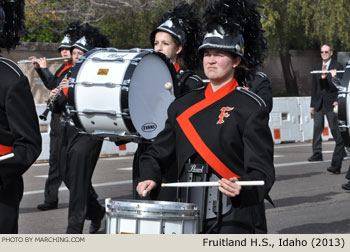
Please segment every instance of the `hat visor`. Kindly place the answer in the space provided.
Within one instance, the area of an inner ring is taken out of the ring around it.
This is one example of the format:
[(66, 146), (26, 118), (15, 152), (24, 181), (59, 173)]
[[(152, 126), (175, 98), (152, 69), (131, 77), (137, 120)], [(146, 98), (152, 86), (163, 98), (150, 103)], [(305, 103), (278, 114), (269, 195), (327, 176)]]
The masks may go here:
[(151, 33), (151, 43), (153, 48), (154, 46), (154, 44), (156, 33), (160, 31), (166, 32), (173, 36), (175, 40), (179, 41), (182, 46), (183, 46), (183, 42), (179, 39), (177, 34), (173, 31), (172, 30), (165, 27), (160, 27), (162, 26), (158, 27)]

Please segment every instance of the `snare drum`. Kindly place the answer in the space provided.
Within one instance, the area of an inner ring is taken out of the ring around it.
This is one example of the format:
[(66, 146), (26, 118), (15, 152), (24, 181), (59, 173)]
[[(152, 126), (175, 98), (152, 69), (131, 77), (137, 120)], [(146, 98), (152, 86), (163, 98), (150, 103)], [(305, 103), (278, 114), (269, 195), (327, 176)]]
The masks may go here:
[(194, 234), (198, 233), (198, 228), (199, 212), (195, 204), (186, 203), (159, 201), (126, 200), (122, 201), (114, 201), (110, 199), (106, 199), (106, 233), (109, 234)]
[(129, 50), (118, 50), (114, 48), (100, 49), (90, 50), (80, 58), (72, 70), (68, 94), (68, 112), (76, 127), (87, 133), (103, 137), (115, 138), (141, 136), (146, 139), (153, 139), (164, 128), (167, 115), (167, 108), (174, 99), (173, 90), (176, 78), (176, 72), (170, 60), (161, 53), (150, 50), (133, 49)]

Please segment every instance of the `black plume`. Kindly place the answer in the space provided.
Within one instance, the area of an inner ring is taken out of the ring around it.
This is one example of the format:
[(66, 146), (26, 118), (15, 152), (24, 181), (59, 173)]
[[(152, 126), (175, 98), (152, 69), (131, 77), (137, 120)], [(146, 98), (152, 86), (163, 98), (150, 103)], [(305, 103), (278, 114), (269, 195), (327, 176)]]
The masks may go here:
[(80, 21), (76, 21), (71, 23), (70, 23), (64, 32), (64, 35), (68, 34), (70, 38), (73, 43), (78, 40), (83, 36), (83, 26)]
[(203, 14), (203, 18), (204, 22), (203, 27), (204, 32), (211, 32), (220, 25), (224, 29), (225, 33), (232, 35), (239, 33), (244, 37), (244, 53), (243, 66), (244, 68), (237, 71), (237, 75), (244, 79), (244, 75), (249, 75), (250, 79), (254, 74), (256, 69), (262, 65), (266, 56), (267, 44), (260, 20), (261, 16), (257, 9), (258, 7), (255, 0), (218, 0), (206, 8)]
[(171, 10), (163, 14), (162, 19), (162, 23), (171, 18), (177, 18), (183, 21), (179, 23), (186, 34), (186, 38), (184, 46), (183, 51), (180, 56), (182, 57), (185, 68), (192, 70), (197, 69), (199, 63), (198, 52), (198, 48), (201, 44), (202, 40), (201, 25), (197, 8), (194, 3), (190, 5), (184, 1), (182, 1)]
[(110, 43), (108, 39), (105, 35), (101, 34), (98, 28), (90, 25), (91, 24), (86, 23), (83, 27), (82, 32), (82, 36), (85, 36), (86, 39), (88, 44), (92, 47), (95, 48), (95, 47), (99, 47), (103, 48), (110, 47)]

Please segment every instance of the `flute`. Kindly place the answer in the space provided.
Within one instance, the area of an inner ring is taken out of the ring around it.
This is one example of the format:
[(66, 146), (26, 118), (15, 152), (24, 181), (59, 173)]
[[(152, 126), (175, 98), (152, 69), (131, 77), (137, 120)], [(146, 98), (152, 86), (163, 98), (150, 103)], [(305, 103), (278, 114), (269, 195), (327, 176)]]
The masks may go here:
[[(58, 61), (63, 60), (70, 59), (70, 57), (59, 57), (55, 58), (48, 58), (45, 60), (50, 61)], [(20, 64), (29, 63), (37, 62), (40, 60), (38, 59), (35, 59), (31, 60), (21, 60), (16, 63)]]
[[(323, 74), (330, 73), (330, 71), (314, 70), (316, 71), (312, 71), (309, 73), (314, 74)], [(346, 71), (344, 70), (337, 70), (336, 73), (343, 73)]]

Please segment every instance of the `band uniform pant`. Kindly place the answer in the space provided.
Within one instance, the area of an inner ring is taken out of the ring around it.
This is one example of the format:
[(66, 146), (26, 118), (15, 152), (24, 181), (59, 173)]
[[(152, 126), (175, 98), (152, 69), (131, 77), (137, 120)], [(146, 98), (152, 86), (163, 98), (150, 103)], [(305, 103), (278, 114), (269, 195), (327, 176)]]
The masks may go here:
[(0, 177), (0, 234), (14, 234), (18, 233), (18, 226), (19, 208), (20, 202), (23, 196), (23, 180), (22, 176), (17, 176), (19, 177), (14, 177), (5, 179)]
[(63, 172), (61, 172), (64, 182), (68, 188), (70, 193), (68, 217), (68, 222), (67, 233), (82, 233), (86, 217), (92, 220), (97, 219), (103, 209), (97, 199), (98, 196), (92, 186), (91, 181), (92, 177), (102, 146), (103, 141), (92, 138), (91, 136), (77, 133), (77, 131), (74, 127), (67, 125), (65, 127), (63, 139), (67, 136), (68, 141), (63, 144), (60, 152), (65, 155), (60, 154), (60, 162), (64, 160), (65, 164), (59, 165)]
[(338, 118), (336, 114), (332, 111), (327, 111), (324, 106), (320, 111), (314, 111), (314, 121), (313, 144), (313, 153), (322, 153), (322, 134), (324, 127), (324, 115), (326, 115), (331, 132), (336, 144), (333, 153), (331, 165), (337, 167), (341, 167), (342, 162), (344, 154), (344, 144), (338, 126)]
[(58, 192), (59, 188), (62, 183), (62, 179), (58, 165), (58, 158), (60, 146), (60, 140), (62, 131), (61, 130), (61, 126), (60, 115), (56, 113), (51, 113), (50, 132), (50, 149), (49, 164), (49, 168), (48, 177), (45, 184), (45, 190), (44, 194), (46, 203), (54, 204), (58, 204)]

